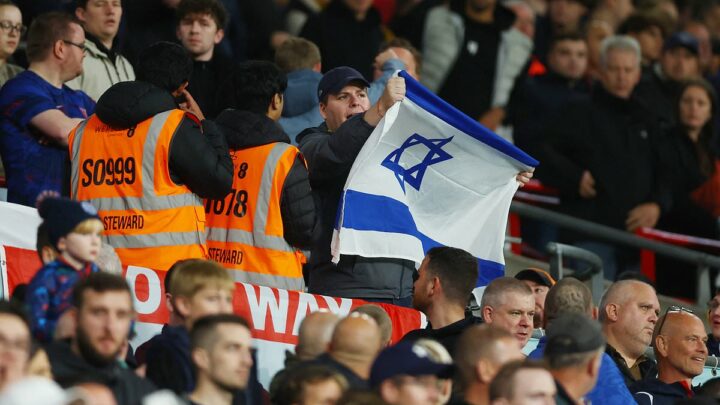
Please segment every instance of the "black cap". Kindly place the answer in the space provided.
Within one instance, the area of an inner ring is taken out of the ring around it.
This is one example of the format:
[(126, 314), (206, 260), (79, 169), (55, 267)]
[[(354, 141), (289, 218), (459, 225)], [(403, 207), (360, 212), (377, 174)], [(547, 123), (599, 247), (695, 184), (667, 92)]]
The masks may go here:
[(555, 284), (555, 281), (550, 274), (545, 271), (539, 269), (533, 268), (529, 268), (521, 271), (516, 274), (515, 278), (519, 280), (527, 280), (532, 281), (550, 288)]
[(38, 209), (40, 216), (44, 219), (51, 244), (57, 248), (57, 244), (60, 238), (65, 236), (71, 232), (82, 222), (88, 219), (95, 219), (100, 220), (97, 211), (93, 205), (86, 201), (82, 202), (71, 200), (67, 198), (58, 198), (50, 197), (42, 200)]
[(450, 364), (439, 363), (432, 360), (428, 351), (422, 346), (412, 342), (400, 342), (400, 343), (382, 350), (372, 365), (369, 381), (372, 387), (378, 387), (384, 380), (400, 375), (415, 376), (430, 375), (434, 375), (440, 378), (448, 378), (452, 377), (454, 370), (454, 366)]
[(666, 40), (663, 46), (663, 51), (674, 49), (679, 47), (683, 47), (685, 48), (695, 55), (699, 55), (699, 43), (697, 39), (691, 34), (683, 31), (674, 33)]
[(599, 349), (605, 345), (605, 340), (598, 322), (587, 317), (587, 316), (575, 313), (561, 313), (561, 315), (550, 323), (547, 328), (546, 343), (544, 354), (547, 358), (556, 355), (586, 353)]
[(350, 67), (344, 66), (334, 68), (325, 73), (319, 83), (317, 91), (319, 100), (323, 101), (326, 96), (330, 94), (335, 94), (339, 92), (350, 83), (354, 81), (362, 83), (365, 87), (369, 87), (370, 85), (361, 73)]

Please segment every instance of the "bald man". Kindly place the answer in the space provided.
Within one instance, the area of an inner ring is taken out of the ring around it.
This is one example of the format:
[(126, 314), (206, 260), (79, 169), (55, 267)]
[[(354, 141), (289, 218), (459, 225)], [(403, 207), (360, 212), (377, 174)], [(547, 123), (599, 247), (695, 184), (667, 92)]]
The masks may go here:
[(306, 363), (325, 365), (339, 372), (346, 378), (351, 389), (368, 389), (368, 380), (372, 364), (383, 345), (381, 332), (377, 324), (370, 316), (360, 313), (352, 313), (336, 324), (327, 352), (321, 355), (316, 360)]
[(392, 339), (392, 334), (393, 330), (392, 326), (392, 322), (389, 316), (385, 310), (379, 306), (374, 304), (365, 304), (355, 308), (350, 312), (356, 312), (365, 314), (371, 317), (379, 326), (381, 333), (381, 338), (383, 343), (383, 347), (390, 346)]
[(658, 299), (654, 288), (648, 284), (638, 280), (622, 280), (611, 285), (606, 292), (601, 300), (600, 307), (600, 319), (602, 323), (602, 328), (607, 340), (606, 352), (611, 356), (622, 373), (628, 387), (635, 382), (654, 377), (658, 369), (653, 360), (644, 355), (652, 340), (653, 331), (658, 319), (660, 309)]
[(666, 315), (660, 319), (655, 329), (654, 350), (657, 361), (658, 377), (634, 384), (631, 389), (639, 405), (652, 404), (658, 405), (675, 403), (679, 400), (693, 396), (692, 385), (692, 379), (702, 373), (708, 356), (706, 344), (707, 337), (703, 323), (696, 315), (678, 307), (671, 307)]
[(302, 361), (314, 359), (326, 351), (331, 340), (334, 329), (341, 318), (337, 315), (330, 312), (325, 312), (317, 311), (306, 316), (299, 329), (298, 343), (295, 349), (295, 353), (297, 360)]
[(488, 325), (474, 325), (464, 331), (457, 343), (457, 352), (455, 353), (456, 365), (462, 385), (465, 389), (463, 393), (465, 403), (476, 405), (490, 404), (489, 395), (490, 383), (503, 365), (514, 360), (520, 360), (524, 358), (515, 338), (509, 332), (499, 328), (494, 328)]
[(271, 397), (279, 394), (279, 389), (284, 384), (289, 370), (302, 362), (310, 361), (315, 359), (326, 351), (331, 340), (334, 329), (341, 318), (336, 314), (326, 311), (317, 311), (309, 314), (304, 318), (299, 328), (298, 335), (298, 343), (295, 348), (295, 354), (287, 350), (284, 364), (285, 368), (279, 371), (273, 378), (270, 385), (269, 390)]

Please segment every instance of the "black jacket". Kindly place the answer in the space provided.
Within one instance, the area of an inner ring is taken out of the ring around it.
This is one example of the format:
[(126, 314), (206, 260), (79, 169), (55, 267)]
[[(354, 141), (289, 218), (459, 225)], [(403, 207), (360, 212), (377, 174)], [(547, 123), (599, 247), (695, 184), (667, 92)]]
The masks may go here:
[(337, 266), (332, 263), (330, 247), (337, 212), (343, 188), (355, 159), (374, 128), (364, 121), (361, 113), (345, 121), (334, 133), (330, 133), (324, 123), (320, 127), (307, 129), (298, 135), (299, 146), (308, 164), (310, 184), (312, 188), (317, 212), (317, 222), (311, 256), (308, 263), (309, 272), (309, 292), (333, 296), (357, 298), (405, 298), (412, 294), (412, 272), (415, 271), (414, 263), (406, 260), (382, 258), (366, 258), (358, 256), (342, 256)]
[[(308, 249), (312, 247), (312, 240), (316, 214), (307, 170), (302, 155), (298, 155), (287, 176), (282, 188), (280, 205), (285, 239), (292, 246), (302, 249)], [(221, 131), (225, 136), (230, 149), (235, 151), (277, 142), (290, 144), (290, 140), (279, 125), (266, 116), (246, 111), (232, 110), (226, 110), (218, 115), (216, 122)]]
[(118, 404), (139, 405), (144, 397), (156, 390), (155, 386), (150, 382), (136, 375), (131, 369), (123, 368), (117, 362), (104, 366), (98, 366), (92, 365), (74, 353), (71, 348), (69, 340), (53, 342), (46, 347), (47, 354), (51, 365), (52, 374), (56, 382), (65, 389), (79, 383), (94, 382), (107, 386), (112, 392)]
[[(563, 109), (568, 103), (586, 99), (590, 92), (590, 86), (583, 80), (569, 80), (553, 72), (549, 72), (543, 76), (529, 77), (522, 82), (514, 92), (515, 97), (511, 99), (508, 113), (510, 120), (513, 124), (513, 131), (514, 143), (519, 147), (532, 155), (536, 155), (545, 141), (546, 127), (565, 113)], [(539, 177), (544, 167), (541, 164), (535, 175)]]
[[(629, 387), (639, 381), (634, 379), (628, 367), (626, 362), (622, 356), (615, 348), (608, 344), (606, 347), (606, 352), (614, 361), (621, 373), (627, 386)], [(649, 358), (643, 357), (638, 365), (641, 377), (641, 381), (650, 380), (656, 377), (657, 373), (657, 365), (655, 361)]]
[(227, 81), (230, 77), (236, 65), (233, 61), (216, 52), (210, 61), (194, 61), (192, 74), (190, 78), (187, 90), (197, 102), (205, 116), (210, 119), (214, 119), (226, 106), (221, 105), (224, 99), (217, 97), (220, 93), (227, 90)]
[(656, 122), (662, 132), (666, 132), (677, 123), (677, 106), (683, 85), (683, 83), (677, 82), (666, 77), (661, 77), (661, 69), (656, 65), (651, 68), (646, 76), (639, 83), (634, 92), (634, 96), (644, 104), (653, 115)]
[(679, 382), (668, 384), (663, 382), (655, 378), (648, 380), (639, 382), (631, 386), (630, 390), (638, 404), (639, 405), (671, 405), (682, 399), (691, 397), (693, 395)]
[[(656, 202), (664, 213), (671, 206), (671, 194), (666, 184), (658, 157), (658, 143), (661, 137), (648, 111), (634, 99), (624, 100), (612, 95), (599, 86), (590, 99), (573, 102), (567, 106), (561, 119), (549, 127), (546, 137), (547, 141), (540, 157), (546, 172), (546, 182), (561, 189), (562, 209), (570, 215), (624, 230), (628, 212), (641, 203)], [(595, 179), (596, 198), (583, 199), (578, 192), (581, 176), (587, 169)]]
[(352, 10), (345, 4), (345, 0), (333, 0), (321, 13), (309, 17), (299, 36), (306, 38), (319, 46), (322, 57), (322, 66), (324, 71), (340, 66), (350, 66), (359, 71), (368, 81), (372, 81), (373, 75), (372, 64), (383, 40), (380, 15), (376, 8), (370, 8), (364, 20), (360, 21), (356, 19)]
[[(229, 192), (232, 184), (233, 166), (225, 140), (213, 122), (206, 120), (201, 124), (187, 114), (181, 122), (171, 141), (169, 155), (169, 168), (172, 180), (178, 184), (184, 184), (202, 198), (221, 198)], [(131, 81), (118, 83), (109, 88), (100, 98), (96, 107), (96, 114), (103, 123), (116, 128), (130, 128), (159, 113), (178, 108), (170, 93), (151, 84), (139, 81)]]
[(455, 349), (457, 341), (465, 330), (474, 325), (483, 323), (482, 318), (475, 317), (471, 315), (463, 319), (439, 329), (433, 329), (430, 324), (424, 329), (417, 329), (409, 332), (400, 340), (405, 341), (415, 341), (424, 338), (434, 340), (442, 344), (451, 356), (455, 357)]

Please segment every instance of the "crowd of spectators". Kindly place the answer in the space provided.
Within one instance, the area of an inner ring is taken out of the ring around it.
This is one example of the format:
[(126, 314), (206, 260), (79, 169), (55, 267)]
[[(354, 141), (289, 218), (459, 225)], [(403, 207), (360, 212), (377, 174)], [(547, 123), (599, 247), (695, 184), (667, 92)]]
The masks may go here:
[[(630, 232), (646, 227), (717, 239), (720, 234), (720, 180), (717, 91), (720, 86), (720, 2), (713, 0), (148, 0), (0, 1), (0, 151), (9, 202), (37, 208), (44, 222), (38, 230), (38, 256), (43, 264), (29, 283), (0, 304), (0, 404), (40, 403), (165, 404), (378, 404), (671, 403), (696, 396), (717, 399), (719, 382), (692, 387), (709, 354), (720, 355), (720, 293), (707, 306), (708, 335), (701, 317), (682, 307), (669, 307), (662, 316), (655, 286), (641, 279), (617, 279), (638, 267), (638, 253), (534, 221), (523, 223), (530, 243), (562, 240), (598, 253), (611, 286), (598, 298), (576, 278), (556, 280), (537, 268), (495, 279), (486, 287), (475, 314), (467, 308), (481, 267), (470, 253), (449, 246), (431, 249), (417, 269), (412, 260), (344, 255), (332, 262), (330, 243), (343, 187), (364, 143), (393, 104), (405, 98), (405, 79), (393, 75), (401, 69), (461, 111), (541, 160), (535, 176), (560, 195), (559, 212)], [(392, 345), (392, 322), (382, 307), (369, 303), (343, 316), (319, 310), (305, 317), (298, 331), (298, 344), (265, 390), (259, 382), (251, 323), (232, 313), (236, 282), (412, 307), (424, 314), (429, 327), (412, 331)], [(135, 316), (132, 295), (120, 269), (129, 263), (163, 272), (168, 318), (160, 333), (137, 348), (131, 346)], [(682, 294), (682, 267), (659, 271), (658, 291)], [(546, 332), (532, 352), (528, 344), (536, 328)], [(533, 175), (518, 173), (521, 187)]]

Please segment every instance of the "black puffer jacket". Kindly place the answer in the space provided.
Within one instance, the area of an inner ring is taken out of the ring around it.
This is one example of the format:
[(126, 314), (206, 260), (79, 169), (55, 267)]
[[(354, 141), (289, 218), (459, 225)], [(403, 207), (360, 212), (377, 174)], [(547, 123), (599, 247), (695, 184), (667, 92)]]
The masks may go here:
[(139, 405), (144, 397), (157, 389), (150, 381), (137, 376), (131, 369), (121, 368), (117, 362), (104, 366), (94, 366), (75, 354), (72, 350), (69, 341), (55, 341), (45, 348), (51, 365), (53, 377), (64, 389), (79, 383), (94, 382), (107, 386), (112, 392), (118, 404)]
[[(197, 195), (204, 198), (221, 198), (229, 192), (232, 184), (233, 166), (226, 141), (213, 122), (206, 120), (200, 123), (188, 114), (181, 122), (171, 141), (169, 155), (169, 168), (172, 180), (178, 184), (184, 184)], [(178, 108), (170, 93), (151, 84), (139, 81), (131, 81), (118, 83), (109, 88), (99, 99), (95, 112), (102, 122), (115, 128), (129, 128), (138, 124), (159, 113)]]
[[(315, 207), (308, 177), (308, 171), (304, 163), (304, 158), (299, 154), (288, 174), (283, 185), (280, 204), (285, 239), (290, 245), (300, 249), (309, 249), (312, 245), (313, 230), (315, 225)], [(290, 140), (279, 125), (266, 116), (247, 111), (233, 110), (227, 109), (218, 115), (216, 122), (221, 131), (224, 135), (231, 150), (235, 151), (278, 142), (290, 144)]]

